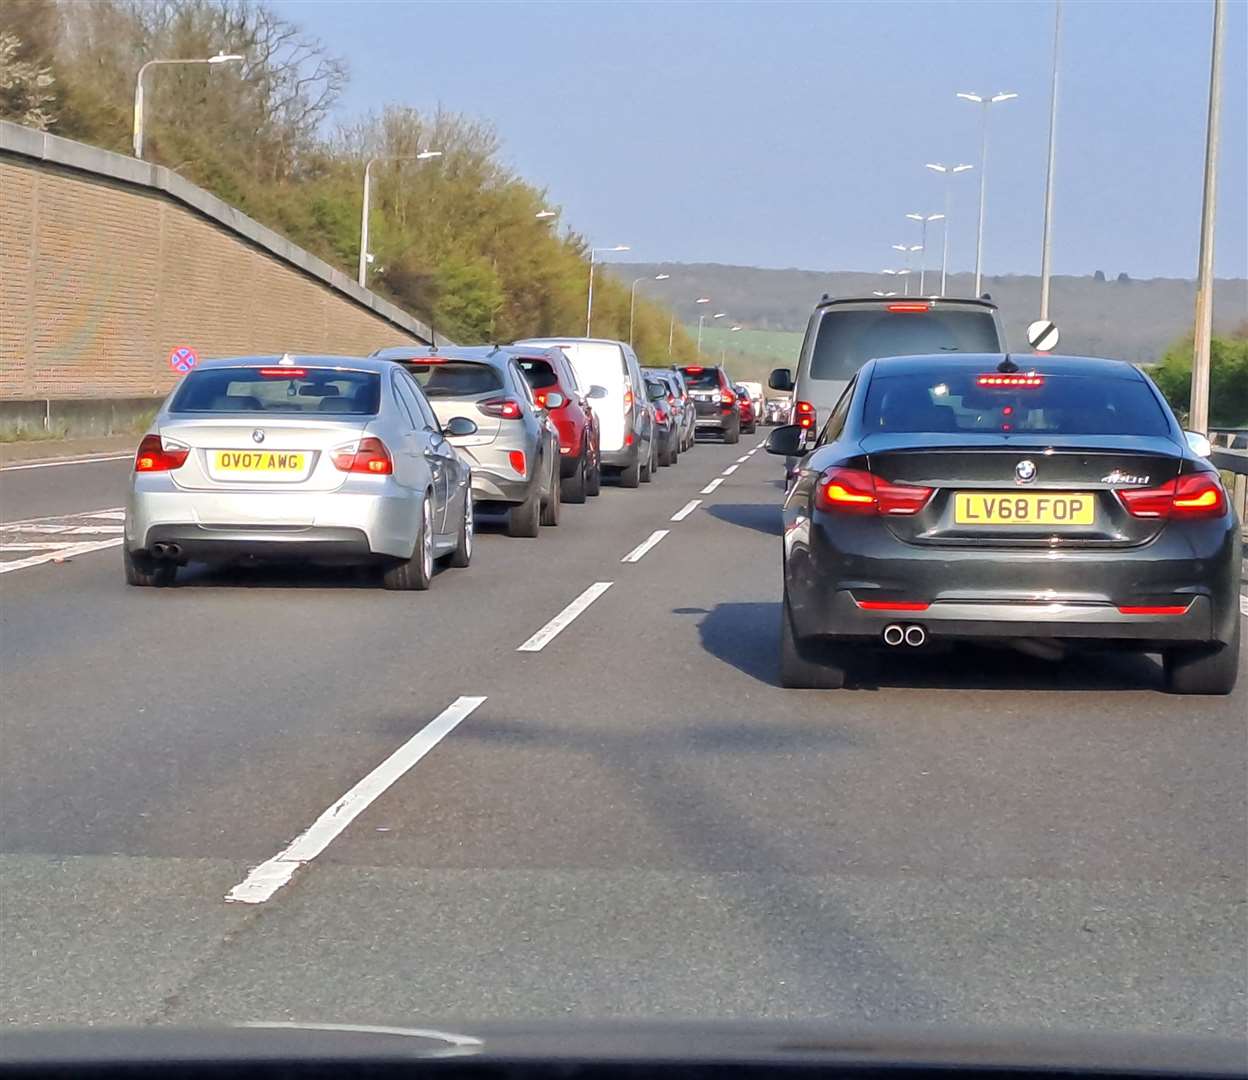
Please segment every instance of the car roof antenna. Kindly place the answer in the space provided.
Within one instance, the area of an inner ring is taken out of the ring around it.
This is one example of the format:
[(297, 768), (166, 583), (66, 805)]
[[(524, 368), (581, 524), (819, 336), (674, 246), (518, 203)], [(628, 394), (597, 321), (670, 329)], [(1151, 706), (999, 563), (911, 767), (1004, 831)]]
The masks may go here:
[(1003, 373), (1012, 373), (1020, 370), (1019, 366), (1015, 363), (1007, 353), (997, 367), (997, 371)]

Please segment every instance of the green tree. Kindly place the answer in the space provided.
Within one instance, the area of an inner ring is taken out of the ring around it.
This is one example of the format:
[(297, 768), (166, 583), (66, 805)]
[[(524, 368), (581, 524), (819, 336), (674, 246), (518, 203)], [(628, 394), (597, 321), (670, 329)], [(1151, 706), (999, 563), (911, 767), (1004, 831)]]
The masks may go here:
[[(1235, 427), (1248, 426), (1248, 324), (1244, 324), (1229, 337), (1214, 337), (1211, 341), (1210, 398), (1210, 424), (1214, 427)], [(1173, 345), (1166, 353), (1160, 365), (1150, 373), (1172, 406), (1181, 417), (1186, 417), (1190, 407), (1190, 388), (1192, 357), (1192, 340), (1190, 336)]]

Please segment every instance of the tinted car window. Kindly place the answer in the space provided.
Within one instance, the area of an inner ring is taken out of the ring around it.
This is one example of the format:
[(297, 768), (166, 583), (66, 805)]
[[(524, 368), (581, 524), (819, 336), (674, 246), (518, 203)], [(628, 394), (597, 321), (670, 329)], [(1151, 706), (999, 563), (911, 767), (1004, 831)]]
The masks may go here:
[(647, 379), (645, 384), (648, 396), (650, 400), (662, 400), (666, 399), (668, 392), (667, 385), (656, 379)]
[[(202, 413), (235, 412), (332, 413), (350, 415), (376, 415), (380, 399), (380, 378), (376, 373), (293, 367), (287, 370), (275, 368), (218, 368), (193, 371), (185, 377), (170, 407), (172, 411)], [(281, 371), (278, 375), (264, 373)]]
[(718, 368), (686, 368), (682, 369), (687, 384), (690, 388), (702, 390), (719, 388), (720, 384)]
[(1002, 351), (994, 319), (989, 311), (937, 309), (926, 312), (892, 312), (876, 308), (868, 310), (831, 310), (825, 313), (820, 322), (810, 366), (810, 377), (817, 379), (841, 380), (850, 378), (867, 360), (880, 357), (947, 352), (971, 352), (994, 353)]
[(503, 390), (503, 380), (501, 374), (490, 365), (467, 361), (447, 360), (418, 361), (404, 362), (403, 366), (422, 388), (428, 398), (471, 396)]
[(543, 389), (558, 386), (558, 377), (551, 364), (543, 359), (529, 359), (525, 358), (517, 361), (530, 387), (534, 389)]
[(938, 433), (943, 432), (1000, 432), (1093, 435), (1165, 436), (1171, 433), (1168, 418), (1146, 383), (1131, 379), (1041, 375), (1037, 385), (982, 385), (985, 379), (999, 378), (998, 374), (938, 373), (878, 377), (872, 380), (864, 403), (864, 432)]

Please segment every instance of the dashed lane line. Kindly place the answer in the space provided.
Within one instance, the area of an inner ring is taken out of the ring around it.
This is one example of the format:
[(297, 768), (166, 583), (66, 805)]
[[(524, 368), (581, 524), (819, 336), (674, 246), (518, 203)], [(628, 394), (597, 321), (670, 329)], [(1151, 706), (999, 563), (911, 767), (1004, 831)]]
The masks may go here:
[(461, 696), (434, 719), (371, 771), (317, 818), (315, 822), (278, 854), (254, 868), (224, 897), (227, 902), (258, 904), (266, 901), (291, 880), (296, 871), (322, 853), (365, 809), (426, 755), (461, 722), (487, 700), (484, 696)]
[(693, 499), (686, 504), (669, 519), (674, 522), (681, 522), (687, 517), (701, 504), (702, 500), (698, 499)]
[(1241, 594), (1239, 599), (1241, 614), (1248, 618), (1248, 595)]
[(725, 469), (722, 475), (726, 477), (731, 475), (736, 472), (739, 467), (737, 464), (733, 464)]
[(711, 494), (724, 482), (722, 477), (713, 480), (699, 492), (702, 494)]
[(755, 451), (751, 450), (737, 459), (737, 464), (741, 464), (746, 462), (751, 454)]
[(614, 583), (599, 581), (590, 586), (558, 614), (518, 647), (516, 651), (531, 652), (540, 652), (552, 640), (565, 629)]
[(642, 543), (627, 554), (621, 559), (622, 563), (637, 563), (652, 549), (668, 535), (669, 530), (655, 530), (643, 543)]
[[(122, 545), (124, 537), (117, 537), (112, 539), (95, 542), (88, 542), (59, 546), (43, 554), (15, 560), (0, 561), (0, 575), (54, 561), (63, 561), (79, 555)], [(0, 544), (0, 555), (6, 550), (23, 550), (19, 547), (10, 547)]]

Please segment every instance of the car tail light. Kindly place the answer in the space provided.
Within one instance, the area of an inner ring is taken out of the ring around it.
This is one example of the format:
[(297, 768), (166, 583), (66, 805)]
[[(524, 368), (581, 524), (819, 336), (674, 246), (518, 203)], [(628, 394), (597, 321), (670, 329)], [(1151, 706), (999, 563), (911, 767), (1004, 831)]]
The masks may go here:
[(626, 414), (632, 410), (634, 403), (634, 395), (631, 387), (626, 384), (623, 397), (623, 410)]
[(1004, 388), (1036, 388), (1044, 385), (1044, 376), (1033, 372), (1014, 374), (982, 374), (976, 377), (976, 385), (981, 387)]
[(930, 311), (930, 304), (925, 302), (898, 302), (887, 305), (887, 311), (895, 313), (925, 313)]
[(667, 403), (674, 405), (676, 400), (675, 396), (669, 392), (666, 396)]
[(815, 409), (812, 403), (805, 401), (797, 401), (794, 410), (794, 422), (800, 427), (804, 429), (809, 429), (814, 427), (816, 420), (816, 416)]
[(933, 489), (915, 485), (894, 484), (864, 470), (833, 468), (824, 472), (818, 483), (815, 502), (817, 509), (846, 513), (904, 516), (915, 514), (925, 506), (933, 493)]
[(477, 409), (485, 415), (505, 419), (519, 419), (522, 415), (522, 409), (520, 403), (514, 399), (506, 398), (492, 398), (477, 403)]
[(682, 371), (692, 374), (701, 374), (704, 370), (703, 366), (693, 365), (683, 367)]
[(307, 374), (306, 369), (293, 367), (267, 367), (259, 369), (259, 373), (262, 377), (269, 378), (304, 378)]
[(388, 475), (393, 473), (393, 464), (390, 454), (383, 442), (375, 437), (366, 437), (356, 441), (338, 446), (331, 451), (331, 459), (335, 468), (342, 472), (376, 475)]
[(523, 450), (511, 450), (508, 455), (509, 463), (515, 472), (517, 472), (522, 477), (526, 476), (526, 458)]
[(1121, 614), (1130, 615), (1182, 615), (1187, 613), (1190, 607), (1190, 603), (1186, 605), (1119, 605), (1118, 609)]
[(189, 453), (189, 446), (172, 440), (167, 440), (156, 434), (149, 434), (144, 437), (137, 451), (134, 466), (135, 472), (159, 472), (176, 470), (183, 465)]
[(666, 411), (660, 407), (655, 407), (655, 413), (656, 419), (661, 423), (665, 424), (668, 419), (668, 415)]
[(1181, 476), (1163, 485), (1152, 488), (1119, 489), (1116, 493), (1126, 509), (1135, 517), (1163, 519), (1194, 519), (1220, 517), (1226, 510), (1226, 494), (1216, 474), (1204, 471)]
[(736, 404), (738, 399), (733, 391), (721, 388), (721, 404), (725, 406), (730, 406)]

